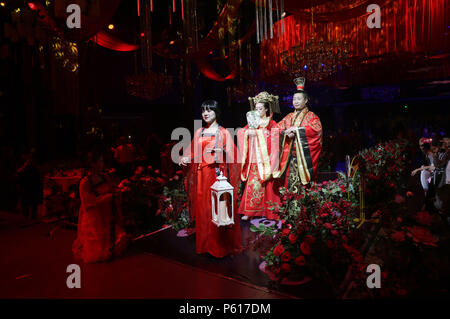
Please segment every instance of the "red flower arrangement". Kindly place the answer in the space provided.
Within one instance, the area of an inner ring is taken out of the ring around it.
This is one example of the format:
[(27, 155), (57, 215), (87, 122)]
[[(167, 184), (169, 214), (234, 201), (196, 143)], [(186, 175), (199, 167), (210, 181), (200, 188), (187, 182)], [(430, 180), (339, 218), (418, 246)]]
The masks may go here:
[(433, 216), (431, 215), (427, 212), (418, 212), (415, 216), (415, 218), (417, 221), (419, 223), (426, 226), (430, 226), (433, 220)]
[[(383, 265), (383, 274), (392, 273), (389, 278), (394, 295), (409, 293), (410, 289), (401, 286), (403, 282), (396, 281), (396, 269), (404, 269), (402, 265), (392, 263), (405, 262), (411, 259), (408, 254), (425, 251), (425, 248), (432, 249), (438, 245), (439, 239), (430, 231), (434, 216), (425, 211), (408, 215), (406, 203), (413, 194), (402, 188), (408, 162), (408, 144), (402, 141), (396, 141), (378, 145), (374, 148), (362, 151), (355, 157), (354, 166), (359, 168), (351, 176), (340, 175), (338, 179), (320, 184), (313, 183), (301, 189), (298, 195), (283, 190), (282, 206), (274, 208), (282, 220), (282, 230), (274, 236), (275, 245), (262, 257), (273, 274), (279, 280), (302, 274), (323, 278), (327, 278), (337, 293), (344, 293), (338, 287), (348, 287), (350, 282), (362, 286), (358, 290), (368, 292), (365, 286), (366, 268), (370, 257), (367, 253), (377, 247), (375, 257), (387, 262)], [(365, 184), (364, 194), (366, 223), (358, 229), (355, 219), (360, 217), (360, 180)], [(369, 242), (367, 249), (363, 249), (363, 244), (368, 237), (377, 239)], [(376, 219), (380, 223), (375, 227)], [(419, 226), (410, 223), (418, 222)], [(346, 269), (347, 273), (338, 270)]]
[(411, 227), (406, 227), (407, 231), (407, 236), (412, 238), (415, 243), (420, 244), (437, 247), (437, 242), (440, 240), (434, 236), (432, 234), (429, 229), (426, 228), (421, 226), (413, 226)]

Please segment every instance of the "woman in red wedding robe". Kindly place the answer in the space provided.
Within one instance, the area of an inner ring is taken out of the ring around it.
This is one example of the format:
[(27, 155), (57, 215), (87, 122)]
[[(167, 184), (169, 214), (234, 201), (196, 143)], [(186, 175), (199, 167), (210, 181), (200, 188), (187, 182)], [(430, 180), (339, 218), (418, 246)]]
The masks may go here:
[(277, 124), (282, 131), (280, 166), (280, 170), (274, 173), (274, 178), (280, 178), (285, 175), (284, 185), (288, 191), (296, 193), (300, 191), (302, 185), (306, 185), (317, 178), (319, 157), (322, 147), (322, 127), (319, 117), (308, 109), (306, 105), (308, 101), (308, 95), (304, 90), (305, 78), (298, 78), (294, 80), (297, 86), (297, 90), (294, 94), (293, 99), (293, 104), (295, 111), (289, 114)]
[(276, 166), (279, 159), (279, 130), (276, 122), (272, 120), (272, 116), (273, 112), (279, 112), (278, 97), (271, 95), (266, 92), (262, 92), (253, 98), (249, 98), (252, 109), (255, 109), (259, 114), (259, 121), (257, 129), (251, 129), (248, 124), (244, 129), (239, 131), (238, 135), (239, 147), (242, 153), (241, 180), (246, 183), (239, 209), (239, 213), (244, 215), (241, 219), (246, 220), (252, 217), (261, 216), (271, 219), (279, 219), (279, 216), (273, 213), (270, 208), (280, 203), (279, 187), (281, 186), (279, 180), (272, 179), (272, 174)]
[(120, 205), (117, 205), (112, 192), (112, 188), (105, 177), (100, 173), (104, 170), (104, 164), (102, 155), (94, 152), (92, 157), (92, 161), (88, 175), (81, 180), (79, 189), (80, 193), (81, 205), (79, 210), (77, 236), (72, 248), (75, 257), (86, 263), (109, 261), (112, 257), (120, 255), (127, 247), (129, 242), (128, 237), (120, 224)]
[(202, 117), (205, 122), (206, 126), (196, 131), (187, 153), (180, 161), (180, 165), (188, 166), (187, 181), (187, 191), (189, 203), (189, 210), (191, 218), (195, 220), (196, 232), (196, 254), (208, 253), (215, 257), (220, 258), (230, 254), (239, 254), (242, 250), (241, 231), (237, 212), (234, 215), (234, 224), (219, 227), (212, 222), (211, 201), (211, 187), (220, 172), (227, 176), (229, 182), (234, 188), (233, 195), (235, 208), (239, 183), (239, 166), (236, 159), (237, 153), (232, 136), (227, 130), (219, 126), (216, 118), (220, 115), (217, 101), (209, 100), (202, 103)]

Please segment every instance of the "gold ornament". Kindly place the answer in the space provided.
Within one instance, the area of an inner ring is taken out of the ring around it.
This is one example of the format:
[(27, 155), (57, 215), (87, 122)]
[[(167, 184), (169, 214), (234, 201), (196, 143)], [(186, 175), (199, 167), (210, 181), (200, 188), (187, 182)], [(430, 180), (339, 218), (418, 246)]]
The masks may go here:
[(250, 103), (251, 110), (255, 110), (254, 109), (257, 103), (266, 102), (269, 104), (270, 108), (270, 113), (280, 113), (279, 102), (279, 97), (274, 95), (272, 95), (265, 91), (258, 93), (255, 97), (250, 97), (248, 98)]

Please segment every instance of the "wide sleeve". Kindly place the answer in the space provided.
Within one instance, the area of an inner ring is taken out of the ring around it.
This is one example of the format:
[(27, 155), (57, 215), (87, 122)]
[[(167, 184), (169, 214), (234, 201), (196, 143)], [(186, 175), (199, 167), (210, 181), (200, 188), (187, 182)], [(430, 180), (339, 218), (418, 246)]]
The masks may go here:
[(240, 181), (240, 169), (241, 171), (240, 163), (238, 163), (238, 152), (232, 136), (227, 129), (222, 128), (221, 133), (224, 143), (223, 147), (225, 151), (226, 155), (226, 162), (220, 165), (223, 172), (229, 179), (230, 184), (233, 186), (235, 191), (238, 189)]
[(237, 161), (240, 165), (241, 169), (241, 179), (242, 181), (246, 181), (247, 177), (247, 173), (249, 165), (249, 142), (248, 129), (248, 125), (247, 125), (243, 128), (242, 128), (237, 131), (238, 151)]
[(189, 157), (191, 161), (191, 163), (197, 163), (201, 162), (201, 156), (202, 152), (200, 143), (199, 142), (199, 138), (201, 134), (202, 128), (199, 128), (194, 134), (194, 136), (192, 140), (186, 149), (184, 149), (183, 156), (185, 157)]
[(267, 140), (267, 145), (269, 156), (270, 161), (271, 173), (278, 170), (279, 169), (280, 153), (279, 154), (280, 146), (280, 138), (281, 130), (279, 126), (275, 121), (271, 120), (270, 124), (268, 128), (269, 130), (269, 134)]
[(313, 164), (315, 176), (318, 172), (318, 167), (319, 157), (321, 152), (322, 146), (322, 127), (321, 122), (318, 116), (310, 111), (310, 115), (306, 122), (305, 126), (305, 132)]
[(195, 194), (197, 194), (197, 177), (198, 161), (196, 155), (200, 150), (196, 149), (199, 145), (199, 139), (201, 132), (201, 128), (195, 132), (194, 137), (187, 148), (183, 154), (183, 156), (189, 157), (191, 161), (187, 166), (182, 167), (184, 177), (183, 178), (184, 185), (187, 197), (188, 206), (190, 218), (192, 221), (196, 219), (194, 214), (195, 210), (194, 207), (196, 198)]
[(291, 113), (287, 115), (279, 122), (278, 122), (277, 126), (282, 132), (290, 127), (289, 122), (291, 118)]

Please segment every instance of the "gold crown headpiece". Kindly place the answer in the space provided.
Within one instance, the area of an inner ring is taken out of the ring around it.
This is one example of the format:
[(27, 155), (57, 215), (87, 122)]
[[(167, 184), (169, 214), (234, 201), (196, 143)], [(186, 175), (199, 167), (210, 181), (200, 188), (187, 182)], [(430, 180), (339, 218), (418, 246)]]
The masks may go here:
[(279, 101), (279, 97), (274, 95), (269, 94), (268, 92), (264, 91), (265, 92), (261, 92), (254, 97), (250, 97), (248, 98), (250, 103), (251, 110), (255, 110), (254, 109), (257, 103), (263, 102), (267, 102), (269, 105), (270, 109), (270, 113), (280, 113)]
[(294, 78), (294, 83), (296, 84), (297, 90), (303, 91), (305, 87), (305, 81), (306, 81), (304, 77)]

